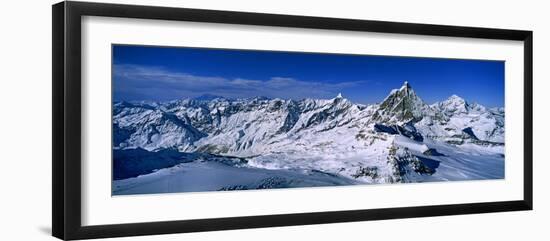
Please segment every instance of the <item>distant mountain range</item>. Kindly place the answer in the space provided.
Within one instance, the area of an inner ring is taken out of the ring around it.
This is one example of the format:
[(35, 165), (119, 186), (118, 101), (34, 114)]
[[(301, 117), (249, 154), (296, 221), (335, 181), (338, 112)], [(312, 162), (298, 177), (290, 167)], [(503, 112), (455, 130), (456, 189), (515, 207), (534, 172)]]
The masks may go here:
[[(310, 99), (296, 100), (259, 97), (246, 99), (230, 99), (219, 96), (209, 96), (165, 102), (117, 102), (113, 104), (113, 146), (114, 150), (142, 149), (152, 152), (167, 150), (189, 153), (205, 153), (220, 156), (246, 158), (249, 166), (270, 169), (288, 169), (297, 168), (323, 171), (370, 183), (421, 181), (432, 179), (443, 180), (460, 179), (457, 173), (439, 171), (432, 163), (451, 160), (460, 161), (459, 154), (462, 149), (482, 150), (480, 155), (489, 155), (503, 161), (504, 129), (504, 108), (487, 108), (479, 104), (469, 102), (455, 95), (443, 101), (428, 106), (416, 93), (406, 81), (399, 89), (394, 89), (380, 104), (364, 105), (352, 103), (341, 95), (331, 99)], [(496, 177), (500, 175), (485, 175), (481, 172), (468, 171), (471, 166), (455, 166), (471, 177), (484, 178)], [(425, 158), (429, 157), (436, 162), (431, 162)]]

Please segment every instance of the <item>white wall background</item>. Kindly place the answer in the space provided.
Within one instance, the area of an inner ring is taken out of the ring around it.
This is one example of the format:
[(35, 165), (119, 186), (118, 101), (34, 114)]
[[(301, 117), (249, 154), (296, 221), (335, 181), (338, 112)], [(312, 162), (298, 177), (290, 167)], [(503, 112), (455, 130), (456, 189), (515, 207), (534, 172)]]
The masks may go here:
[[(550, 217), (550, 187), (548, 179), (550, 163), (545, 154), (550, 128), (546, 128), (550, 115), (546, 104), (550, 102), (550, 73), (547, 60), (550, 54), (550, 23), (547, 13), (550, 8), (545, 1), (486, 1), (470, 0), (452, 1), (423, 0), (375, 1), (370, 2), (345, 0), (329, 1), (266, 0), (262, 1), (246, 0), (155, 0), (111, 0), (111, 2), (177, 6), (197, 8), (304, 15), (457, 25), (534, 30), (534, 36), (534, 201), (535, 211), (424, 218), (318, 225), (155, 236), (155, 240), (332, 240), (340, 239), (371, 240), (394, 240), (406, 238), (412, 240), (549, 240), (548, 224)], [(0, 12), (0, 133), (0, 240), (55, 240), (50, 235), (51, 225), (51, 6), (56, 1), (28, 0), (3, 2)], [(120, 238), (115, 240), (152, 240), (151, 236), (142, 237)]]

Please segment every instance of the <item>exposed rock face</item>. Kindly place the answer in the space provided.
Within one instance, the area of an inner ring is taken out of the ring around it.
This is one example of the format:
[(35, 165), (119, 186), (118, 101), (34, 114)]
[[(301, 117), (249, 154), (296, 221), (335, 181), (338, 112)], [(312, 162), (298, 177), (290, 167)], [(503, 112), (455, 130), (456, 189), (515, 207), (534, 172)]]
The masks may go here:
[(374, 121), (378, 122), (396, 124), (401, 124), (412, 121), (417, 122), (427, 115), (431, 115), (433, 112), (430, 107), (423, 102), (416, 94), (408, 82), (404, 82), (403, 86), (399, 89), (392, 90), (390, 93), (380, 105), (373, 117)]
[(390, 182), (408, 182), (408, 176), (415, 173), (422, 175), (432, 175), (435, 171), (422, 162), (419, 158), (414, 155), (405, 147), (399, 147), (394, 144), (392, 144), (389, 149), (389, 153), (387, 157), (387, 161), (391, 168), (393, 172)]

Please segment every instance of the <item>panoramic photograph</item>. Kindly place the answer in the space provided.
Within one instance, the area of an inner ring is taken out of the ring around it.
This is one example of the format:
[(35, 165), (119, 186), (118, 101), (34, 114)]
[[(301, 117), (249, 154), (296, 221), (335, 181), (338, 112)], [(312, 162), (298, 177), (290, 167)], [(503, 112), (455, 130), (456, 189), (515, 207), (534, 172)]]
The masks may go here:
[(505, 178), (505, 156), (504, 61), (296, 52), (129, 45), (112, 45), (112, 195), (144, 194), (319, 187), (459, 181), (478, 181)]

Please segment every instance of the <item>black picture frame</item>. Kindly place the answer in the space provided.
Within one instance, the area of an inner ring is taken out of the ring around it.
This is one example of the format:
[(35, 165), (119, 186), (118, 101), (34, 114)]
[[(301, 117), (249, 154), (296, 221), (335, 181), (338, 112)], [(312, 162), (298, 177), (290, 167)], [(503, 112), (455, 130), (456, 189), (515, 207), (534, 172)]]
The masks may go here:
[[(533, 35), (532, 31), (421, 24), (298, 16), (254, 13), (128, 5), (65, 1), (52, 6), (53, 39), (52, 44), (53, 80), (52, 173), (53, 177), (52, 188), (52, 232), (55, 237), (66, 240), (191, 232), (315, 224), (390, 219), (511, 211), (532, 210), (533, 199), (532, 178), (533, 163), (532, 156), (533, 88), (532, 73)], [(81, 130), (81, 20), (82, 16), (95, 16), (183, 21), (305, 28), (439, 36), (444, 36), (524, 41), (524, 162), (523, 199), (509, 201), (393, 208), (273, 215), (156, 222), (141, 222), (137, 219), (135, 223), (92, 226), (81, 226), (81, 138), (83, 138)]]

